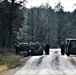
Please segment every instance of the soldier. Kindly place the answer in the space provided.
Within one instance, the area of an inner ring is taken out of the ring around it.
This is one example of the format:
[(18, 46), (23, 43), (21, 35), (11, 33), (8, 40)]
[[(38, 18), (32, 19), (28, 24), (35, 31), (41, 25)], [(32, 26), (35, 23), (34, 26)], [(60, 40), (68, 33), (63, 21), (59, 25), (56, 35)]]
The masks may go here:
[(63, 41), (62, 40), (60, 45), (61, 51), (61, 55), (64, 55), (65, 49), (65, 45)]
[(49, 48), (50, 48), (49, 44), (46, 44), (44, 48), (46, 55), (50, 54), (49, 53)]
[(43, 45), (44, 44), (40, 43), (39, 48), (39, 55), (43, 55)]
[(27, 56), (29, 56), (29, 43), (27, 43), (26, 46)]
[(25, 45), (22, 43), (20, 46), (20, 51), (24, 53), (25, 49)]
[(68, 41), (68, 49), (71, 49), (72, 47), (71, 41)]
[(14, 46), (16, 56), (18, 53), (19, 55), (19, 45), (15, 43)]
[(30, 43), (29, 48), (29, 54), (33, 56), (35, 53), (35, 43)]
[(35, 42), (35, 48), (36, 52), (35, 50), (35, 55), (38, 55), (39, 46), (39, 42)]
[(35, 44), (36, 55), (43, 55), (43, 48), (42, 44), (43, 43), (37, 42)]

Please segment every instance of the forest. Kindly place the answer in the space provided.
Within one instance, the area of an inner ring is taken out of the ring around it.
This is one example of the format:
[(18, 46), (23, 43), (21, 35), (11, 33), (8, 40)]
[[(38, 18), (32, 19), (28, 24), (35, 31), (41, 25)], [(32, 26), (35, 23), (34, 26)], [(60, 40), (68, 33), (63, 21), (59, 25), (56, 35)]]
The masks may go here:
[(22, 4), (25, 2), (21, 2), (17, 3), (15, 1), (17, 0), (9, 0), (11, 1), (5, 0), (1, 0), (0, 3), (0, 47), (1, 49), (6, 48), (13, 48), (14, 43), (23, 43), (21, 42), (27, 43), (32, 41), (33, 42), (40, 42), (49, 43), (51, 47), (58, 47), (60, 43), (60, 41), (65, 41), (66, 38), (76, 38), (76, 20), (75, 22), (76, 18), (76, 9), (72, 12), (68, 12), (64, 11), (64, 7), (62, 6), (60, 2), (56, 5), (54, 9), (51, 8), (47, 2), (46, 5), (42, 5), (38, 7), (34, 7), (30, 8), (31, 9), (25, 8), (27, 7)]

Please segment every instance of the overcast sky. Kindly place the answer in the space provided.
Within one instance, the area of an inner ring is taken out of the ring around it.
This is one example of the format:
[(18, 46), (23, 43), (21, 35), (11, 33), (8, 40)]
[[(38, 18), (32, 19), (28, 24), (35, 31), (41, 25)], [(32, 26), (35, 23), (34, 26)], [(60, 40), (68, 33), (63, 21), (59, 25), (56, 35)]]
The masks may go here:
[(50, 3), (49, 4), (53, 9), (59, 1), (61, 2), (62, 6), (64, 6), (64, 10), (69, 11), (73, 11), (76, 7), (74, 4), (76, 4), (76, 0), (29, 0), (28, 1), (26, 5), (27, 9), (28, 8), (35, 6), (40, 6), (42, 4)]

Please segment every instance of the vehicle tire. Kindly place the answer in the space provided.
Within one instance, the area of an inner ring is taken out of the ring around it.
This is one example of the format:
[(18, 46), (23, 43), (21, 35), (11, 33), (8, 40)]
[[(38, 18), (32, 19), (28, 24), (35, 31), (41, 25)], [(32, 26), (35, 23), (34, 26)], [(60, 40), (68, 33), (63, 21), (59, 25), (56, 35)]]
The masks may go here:
[(61, 53), (61, 55), (64, 55), (64, 53)]
[(69, 53), (65, 54), (68, 56), (71, 54)]

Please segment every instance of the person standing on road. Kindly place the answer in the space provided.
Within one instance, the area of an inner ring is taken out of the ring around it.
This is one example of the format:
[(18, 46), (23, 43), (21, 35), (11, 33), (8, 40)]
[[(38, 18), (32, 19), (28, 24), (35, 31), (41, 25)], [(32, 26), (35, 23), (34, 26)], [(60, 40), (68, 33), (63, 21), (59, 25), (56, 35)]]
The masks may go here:
[(49, 48), (50, 48), (49, 44), (46, 44), (45, 46), (45, 50), (44, 48), (46, 55), (49, 55)]
[(17, 56), (20, 52), (19, 49), (19, 45), (18, 44), (14, 44), (15, 53)]
[(63, 41), (62, 40), (60, 45), (61, 51), (61, 55), (64, 55), (65, 49), (65, 45)]

